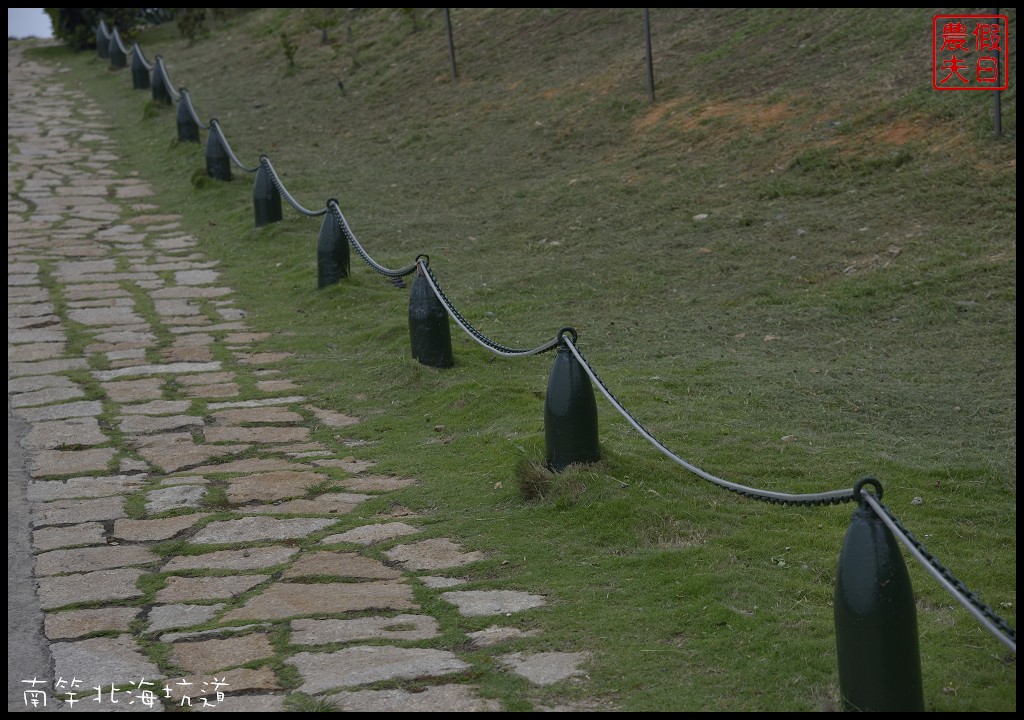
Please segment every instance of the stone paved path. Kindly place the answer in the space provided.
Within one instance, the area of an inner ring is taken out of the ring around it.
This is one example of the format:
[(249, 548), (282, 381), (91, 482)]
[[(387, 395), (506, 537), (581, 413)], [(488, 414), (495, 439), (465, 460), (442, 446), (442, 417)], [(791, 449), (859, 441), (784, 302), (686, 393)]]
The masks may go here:
[[(9, 482), (24, 482), (34, 574), (48, 673), (18, 662), (9, 639), (9, 709), (25, 709), (21, 689), (47, 693), (48, 709), (153, 711), (210, 706), (232, 711), (283, 711), (289, 693), (327, 697), (337, 709), (353, 711), (480, 711), (505, 709), (464, 679), (473, 668), (457, 647), (497, 648), (522, 634), (501, 621), (545, 604), (544, 595), (510, 591), (476, 591), (459, 577), (459, 568), (483, 557), (448, 538), (427, 537), (411, 518), (359, 518), (352, 514), (365, 500), (416, 481), (372, 474), (372, 462), (360, 462), (309, 438), (315, 424), (343, 428), (359, 421), (340, 408), (315, 406), (275, 367), (284, 356), (260, 351), (261, 335), (245, 324), (245, 313), (172, 208), (161, 207), (143, 179), (114, 171), (117, 149), (106, 135), (103, 114), (83, 95), (61, 86), (59, 71), (23, 57), (23, 45), (8, 43), (8, 382), (9, 448), (16, 438), (25, 459), (13, 475), (9, 459)], [(586, 653), (495, 653), (496, 667), (538, 686), (571, 681), (585, 674)], [(439, 646), (440, 622), (421, 610), (423, 593), (432, 593), (465, 616), (495, 616), (494, 624), (453, 647)], [(9, 542), (9, 575), (17, 548)]]

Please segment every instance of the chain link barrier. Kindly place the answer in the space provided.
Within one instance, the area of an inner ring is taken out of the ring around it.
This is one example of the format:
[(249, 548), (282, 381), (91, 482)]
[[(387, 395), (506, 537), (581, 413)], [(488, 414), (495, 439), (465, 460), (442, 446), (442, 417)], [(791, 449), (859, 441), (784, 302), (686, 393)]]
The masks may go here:
[(115, 42), (120, 52), (126, 57), (131, 53), (124, 45), (122, 41), (119, 33), (116, 27), (112, 30), (111, 38), (113, 42)]
[(557, 346), (559, 341), (557, 337), (532, 349), (516, 349), (504, 346), (488, 338), (478, 330), (458, 311), (445, 294), (430, 267), (429, 259), (420, 257), (417, 261), (435, 294), (454, 321), (474, 340), (483, 347), (499, 356), (510, 357), (521, 357), (535, 355), (548, 351)]
[(180, 100), (180, 94), (176, 91), (174, 86), (170, 79), (164, 62), (162, 56), (158, 55), (156, 57), (155, 68), (154, 72), (160, 74), (165, 88), (173, 101), (176, 102)]
[(148, 61), (143, 53), (141, 46), (136, 41), (133, 45), (132, 53), (137, 57), (142, 66), (149, 72), (153, 71), (154, 64)]
[(258, 167), (248, 167), (241, 163), (232, 150), (225, 137), (216, 118), (211, 118), (209, 125), (210, 131), (216, 134), (219, 142), (232, 162), (242, 171), (250, 174), (257, 172)]
[(199, 117), (191, 101), (191, 99), (186, 88), (180, 88), (180, 101), (184, 106), (195, 124), (202, 130), (210, 130), (210, 125), (204, 124)]
[(272, 182), (282, 197), (298, 212), (309, 217), (317, 217), (325, 215), (328, 211), (326, 207), (322, 210), (316, 211), (309, 210), (305, 208), (296, 201), (287, 190), (276, 173), (269, 159), (266, 155), (261, 155), (260, 162), (269, 174)]
[(361, 258), (373, 269), (380, 274), (390, 278), (401, 278), (415, 272), (417, 266), (416, 262), (402, 269), (390, 269), (377, 263), (365, 250), (358, 241), (352, 232), (336, 200), (327, 201), (327, 207), (333, 214), (348, 242)]
[(986, 604), (933, 555), (903, 525), (880, 500), (881, 494), (876, 498), (873, 494), (861, 491), (860, 498), (867, 503), (876, 514), (919, 562), (945, 589), (995, 637), (1016, 654), (1016, 634), (1014, 629), (990, 607)]
[(559, 333), (559, 340), (564, 343), (581, 364), (587, 374), (614, 408), (647, 440), (662, 453), (675, 462), (691, 472), (708, 481), (723, 488), (747, 497), (775, 504), (792, 505), (826, 505), (854, 501), (855, 497), (853, 489), (845, 489), (821, 493), (803, 494), (793, 494), (762, 490), (727, 481), (710, 474), (678, 456), (653, 436), (616, 398), (597, 374), (572, 340), (563, 336), (566, 329)]
[[(555, 338), (532, 349), (514, 349), (493, 341), (473, 326), (446, 296), (430, 266), (428, 257), (421, 255), (410, 265), (400, 269), (389, 269), (373, 260), (356, 238), (336, 201), (329, 200), (324, 210), (312, 211), (301, 206), (284, 187), (266, 155), (260, 157), (260, 164), (266, 167), (276, 188), (296, 211), (311, 217), (332, 213), (349, 244), (370, 267), (380, 274), (393, 279), (408, 276), (420, 268), (435, 294), (456, 324), (481, 346), (498, 355), (508, 357), (521, 357), (540, 354), (563, 344), (580, 363), (586, 373), (613, 407), (649, 442), (664, 455), (688, 471), (717, 486), (740, 495), (765, 502), (790, 506), (819, 506), (858, 501), (865, 501), (878, 516), (930, 574), (991, 633), (1015, 654), (1016, 650), (1016, 630), (986, 604), (923, 546), (881, 502), (880, 485), (875, 481), (879, 494), (877, 499), (872, 493), (862, 492), (860, 482), (855, 488), (805, 494), (794, 494), (763, 490), (724, 480), (703, 470), (675, 454), (648, 431), (617, 399), (576, 346), (577, 335), (574, 329), (566, 327), (560, 329)], [(162, 58), (158, 55), (154, 64), (147, 63), (137, 42), (133, 47), (146, 67), (160, 73), (173, 99), (183, 101), (196, 124), (215, 133), (232, 162), (246, 173), (253, 173), (259, 169), (244, 166), (232, 151), (216, 119), (211, 119), (208, 125), (202, 124), (185, 89), (175, 93)]]

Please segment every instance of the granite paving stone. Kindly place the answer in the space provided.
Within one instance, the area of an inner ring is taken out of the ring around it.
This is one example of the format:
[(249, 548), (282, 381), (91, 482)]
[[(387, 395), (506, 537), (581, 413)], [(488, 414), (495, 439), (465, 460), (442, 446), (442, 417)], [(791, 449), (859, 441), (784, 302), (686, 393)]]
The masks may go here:
[(470, 669), (469, 665), (450, 652), (441, 650), (418, 648), (401, 648), (386, 646), (356, 646), (329, 653), (316, 653), (304, 652), (294, 655), (288, 662), (297, 668), (304, 681), (299, 690), (306, 693), (315, 693), (334, 688), (350, 687), (388, 680), (409, 679), (424, 677), (440, 677)]
[(461, 566), (484, 559), (485, 555), (478, 551), (464, 552), (459, 545), (446, 538), (434, 538), (410, 544), (398, 545), (384, 553), (387, 558), (393, 562), (402, 563), (407, 570), (423, 570), (440, 569)]
[(430, 685), (411, 691), (397, 688), (377, 690), (345, 691), (332, 694), (330, 697), (339, 712), (429, 712), (448, 713), (471, 712), (496, 712), (502, 710), (498, 701), (477, 697), (473, 687), (460, 684), (445, 684), (443, 685)]
[[(129, 403), (159, 399), (162, 395), (162, 388), (165, 380), (157, 378), (145, 378), (143, 379), (100, 383), (103, 390), (112, 401), (119, 403)], [(127, 408), (122, 408), (122, 412), (127, 412)]]
[(97, 547), (88, 547), (52, 550), (38, 554), (35, 558), (37, 575), (46, 576), (67, 573), (79, 573), (155, 563), (161, 558), (144, 546), (136, 545), (124, 545), (118, 546), (106, 545)]
[(129, 415), (120, 420), (119, 427), (122, 433), (129, 434), (143, 434), (164, 432), (192, 427), (200, 427), (204, 425), (204, 421), (202, 417), (191, 415)]
[(439, 624), (436, 619), (428, 615), (401, 614), (391, 617), (373, 616), (350, 619), (299, 619), (291, 621), (291, 643), (299, 645), (313, 645), (335, 643), (349, 643), (354, 641), (374, 639), (413, 641), (424, 640), (440, 636)]
[(345, 478), (341, 482), (345, 488), (362, 492), (385, 492), (405, 488), (417, 484), (416, 479), (391, 476), (368, 475)]
[(67, 642), (58, 642), (50, 645), (54, 661), (54, 675), (59, 678), (79, 678), (86, 689), (95, 686), (125, 685), (143, 678), (154, 680), (165, 677), (158, 667), (147, 658), (130, 635), (120, 635), (116, 637), (103, 637)]
[(79, 523), (84, 522), (114, 520), (125, 516), (124, 505), (125, 497), (106, 497), (87, 500), (60, 500), (36, 504), (31, 510), (31, 520), (33, 527)]
[(140, 609), (132, 607), (108, 607), (92, 609), (73, 610), (47, 613), (44, 619), (44, 634), (52, 640), (76, 638), (93, 633), (115, 631), (128, 632), (131, 622), (140, 614)]
[(391, 610), (415, 610), (419, 607), (414, 601), (411, 587), (402, 581), (373, 581), (369, 582), (325, 583), (276, 583), (247, 601), (243, 607), (230, 611), (223, 616), (223, 621), (280, 619), (296, 616), (326, 616), (356, 611)]
[(35, 478), (49, 476), (55, 476), (94, 471), (106, 471), (116, 452), (115, 448), (99, 448), (84, 450), (43, 450), (36, 453), (31, 462), (30, 475)]
[(168, 604), (189, 601), (219, 599), (229, 599), (246, 592), (267, 579), (267, 575), (241, 575), (235, 576), (172, 577), (168, 577), (164, 588), (157, 592), (156, 602)]
[(253, 427), (222, 426), (210, 426), (203, 431), (206, 441), (211, 443), (230, 442), (263, 443), (262, 444), (295, 442), (307, 439), (310, 432), (308, 428), (300, 427), (267, 426)]
[(362, 502), (372, 496), (344, 493), (329, 493), (313, 499), (301, 499), (275, 502), (269, 505), (245, 505), (244, 510), (250, 514), (278, 514), (301, 515), (339, 515), (351, 512)]
[(383, 564), (379, 561), (353, 552), (329, 551), (303, 553), (281, 577), (288, 578), (323, 575), (367, 579), (395, 579), (401, 577), (400, 572)]
[(53, 387), (8, 396), (11, 406), (16, 408), (57, 403), (82, 397), (86, 393), (77, 385), (69, 387)]
[(136, 587), (136, 582), (145, 571), (135, 568), (120, 568), (115, 569), (52, 577), (43, 577), (38, 580), (38, 593), (41, 609), (48, 610), (75, 603), (92, 602), (103, 602), (108, 603), (142, 597), (143, 593)]
[(400, 522), (393, 522), (360, 526), (345, 532), (326, 537), (321, 540), (321, 544), (352, 543), (366, 546), (403, 536), (422, 532), (419, 528)]
[(184, 628), (202, 624), (212, 619), (224, 606), (223, 604), (200, 605), (194, 604), (171, 604), (152, 607), (149, 612), (147, 632), (151, 633), (174, 628)]
[(121, 408), (122, 415), (162, 415), (181, 414), (186, 412), (192, 403), (185, 400), (154, 400), (146, 403), (130, 405)]
[(246, 517), (235, 520), (218, 521), (208, 524), (192, 538), (192, 542), (199, 544), (210, 544), (244, 542), (267, 540), (283, 540), (303, 537), (333, 524), (334, 520), (327, 519), (307, 518), (279, 519), (263, 517)]
[(78, 401), (69, 403), (30, 408), (21, 408), (14, 410), (15, 414), (30, 422), (37, 422), (49, 420), (56, 420), (77, 417), (92, 417), (99, 416), (102, 412), (102, 403), (98, 401)]
[(203, 497), (208, 489), (204, 486), (186, 485), (176, 485), (175, 486), (159, 488), (146, 494), (146, 513), (155, 514), (172, 510), (187, 508), (199, 508)]
[(573, 653), (559, 652), (533, 653), (517, 653), (500, 656), (497, 659), (500, 664), (510, 669), (514, 673), (537, 685), (549, 685), (573, 677), (584, 675), (584, 671), (579, 666), (589, 658), (589, 654), (584, 652)]
[(240, 503), (254, 500), (269, 501), (300, 497), (306, 494), (308, 488), (332, 481), (329, 476), (309, 471), (275, 471), (277, 472), (258, 473), (230, 479), (227, 491), (228, 498), (233, 503)]
[(105, 528), (101, 523), (90, 522), (62, 527), (49, 527), (36, 529), (32, 534), (32, 545), (34, 550), (43, 551), (65, 547), (106, 544), (106, 540), (104, 536)]
[(115, 521), (111, 537), (120, 540), (137, 542), (166, 540), (191, 527), (208, 516), (208, 513), (193, 513), (195, 514), (181, 515), (156, 519), (120, 519)]
[(298, 423), (303, 421), (303, 416), (294, 411), (281, 407), (270, 407), (266, 408), (242, 408), (216, 411), (212, 416), (216, 425), (235, 425), (281, 423)]
[(276, 546), (272, 547), (256, 547), (237, 550), (223, 550), (194, 555), (183, 555), (174, 557), (162, 568), (162, 572), (176, 572), (188, 570), (227, 570), (242, 571), (261, 570), (277, 566), (287, 562), (299, 551), (295, 548)]
[(142, 486), (144, 479), (135, 476), (115, 475), (98, 477), (77, 477), (64, 480), (39, 480), (30, 482), (27, 489), (28, 499), (33, 502), (39, 502), (66, 498), (109, 497), (131, 492)]
[(520, 612), (545, 605), (546, 601), (543, 596), (520, 591), (502, 590), (470, 591), (453, 591), (442, 593), (441, 598), (457, 607), (461, 615), (468, 616), (507, 615), (516, 612)]
[(208, 674), (214, 671), (236, 666), (272, 656), (275, 652), (265, 634), (255, 633), (238, 637), (174, 643), (172, 656), (175, 663), (186, 670), (198, 674)]
[(110, 440), (100, 429), (98, 420), (94, 417), (77, 417), (63, 420), (47, 421), (41, 421), (33, 424), (31, 429), (24, 437), (21, 442), (22, 447), (29, 449), (46, 449), (69, 448), (73, 446), (89, 446), (102, 445)]

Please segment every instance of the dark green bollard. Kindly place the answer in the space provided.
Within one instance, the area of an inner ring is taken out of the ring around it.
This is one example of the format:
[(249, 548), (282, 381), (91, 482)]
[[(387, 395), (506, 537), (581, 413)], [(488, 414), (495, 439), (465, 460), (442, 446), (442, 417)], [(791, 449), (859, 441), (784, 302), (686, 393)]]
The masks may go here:
[[(908, 572), (896, 539), (870, 506), (863, 499), (854, 512), (846, 534), (837, 569), (834, 608), (840, 689), (843, 705), (847, 710), (897, 712), (924, 712), (924, 705), (915, 601)], [(856, 491), (859, 498), (863, 484), (872, 484), (881, 498), (881, 485), (871, 477), (858, 482)]]
[(193, 118), (186, 101), (183, 93), (178, 105), (176, 112), (176, 119), (178, 138), (179, 142), (200, 142), (200, 128)]
[(150, 72), (145, 63), (137, 43), (134, 48), (132, 56), (131, 69), (133, 89), (142, 90), (150, 88)]
[(257, 170), (253, 190), (253, 201), (256, 227), (261, 227), (271, 223), (280, 222), (282, 217), (281, 195), (273, 181), (265, 164), (261, 162)]
[(106, 25), (105, 21), (101, 19), (96, 31), (96, 38), (97, 56), (101, 59), (109, 59), (109, 52), (111, 37)]
[(110, 67), (119, 69), (127, 67), (127, 56), (122, 50), (122, 46), (119, 39), (118, 31), (115, 27), (110, 37), (108, 55), (110, 62)]
[(213, 121), (211, 121), (211, 131), (208, 135), (205, 152), (205, 156), (208, 175), (216, 180), (231, 181), (232, 177), (230, 159), (226, 150), (220, 140), (219, 132), (213, 129)]
[(546, 464), (552, 470), (558, 472), (571, 464), (596, 462), (600, 459), (597, 408), (592, 384), (582, 365), (563, 343), (559, 345), (550, 376), (544, 406), (544, 414), (546, 449)]
[(421, 265), (418, 264), (410, 291), (409, 310), (409, 327), (412, 351), (412, 356), (422, 364), (438, 368), (448, 368), (454, 365), (448, 313), (438, 298), (426, 277)]
[(170, 105), (173, 101), (170, 90), (167, 86), (165, 77), (162, 68), (161, 60), (158, 55), (156, 65), (153, 70), (151, 88), (152, 100)]
[(323, 219), (319, 233), (317, 245), (317, 264), (318, 290), (331, 285), (349, 276), (350, 264), (350, 256), (349, 245), (333, 212), (328, 212)]

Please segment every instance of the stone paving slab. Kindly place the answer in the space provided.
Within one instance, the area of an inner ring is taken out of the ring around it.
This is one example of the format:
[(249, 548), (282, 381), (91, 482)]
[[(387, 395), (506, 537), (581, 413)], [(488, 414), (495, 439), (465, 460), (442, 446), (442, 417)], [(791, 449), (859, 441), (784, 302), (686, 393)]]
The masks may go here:
[(493, 700), (483, 699), (475, 695), (475, 688), (457, 684), (430, 685), (413, 692), (401, 689), (367, 690), (351, 692), (340, 692), (330, 696), (338, 711), (345, 712), (436, 712), (441, 713), (470, 712), (496, 712), (502, 709), (499, 702)]
[(582, 652), (576, 653), (549, 652), (545, 653), (514, 653), (497, 657), (499, 663), (511, 669), (513, 673), (525, 678), (536, 685), (548, 685), (585, 674), (579, 666), (589, 658), (589, 653)]
[(246, 592), (269, 578), (265, 575), (240, 575), (235, 576), (171, 577), (167, 578), (165, 587), (156, 594), (156, 603), (178, 603), (197, 600), (228, 599)]
[(414, 534), (421, 532), (419, 528), (400, 522), (359, 526), (348, 531), (323, 538), (320, 544), (352, 543), (363, 545), (370, 545), (407, 535)]
[(34, 423), (31, 430), (21, 441), (22, 447), (31, 450), (64, 448), (72, 446), (93, 446), (107, 443), (109, 439), (100, 428), (98, 420), (94, 417), (77, 417), (64, 420), (44, 421)]
[(32, 460), (29, 472), (32, 477), (58, 476), (76, 473), (98, 471), (106, 471), (117, 450), (113, 448), (100, 448), (85, 450), (43, 450), (36, 453)]
[(147, 632), (152, 633), (175, 628), (185, 628), (203, 624), (212, 619), (224, 606), (223, 604), (200, 605), (183, 603), (158, 606), (151, 608), (148, 615), (148, 625)]
[(128, 632), (131, 623), (140, 613), (139, 608), (127, 607), (108, 607), (95, 609), (71, 610), (63, 612), (47, 613), (44, 622), (44, 634), (51, 639), (71, 639), (94, 633), (111, 631)]
[(281, 519), (262, 517), (246, 517), (240, 519), (214, 522), (207, 525), (192, 538), (192, 542), (198, 544), (216, 544), (300, 538), (332, 525), (334, 520), (311, 518)]
[(414, 602), (411, 586), (399, 581), (375, 581), (371, 582), (336, 583), (280, 583), (269, 586), (263, 593), (252, 598), (241, 608), (230, 611), (223, 616), (223, 621), (246, 620), (268, 620), (311, 615), (317, 616), (332, 615), (356, 611), (405, 610), (415, 610), (420, 607)]
[(455, 605), (463, 616), (508, 615), (545, 605), (546, 601), (543, 596), (519, 591), (499, 590), (488, 590), (486, 591), (452, 591), (441, 594), (441, 598), (445, 601)]
[(136, 586), (137, 580), (145, 571), (134, 568), (121, 568), (123, 569), (103, 570), (81, 574), (40, 578), (38, 582), (38, 593), (42, 609), (49, 610), (76, 603), (93, 602), (114, 602), (142, 597), (142, 593)]
[(265, 634), (250, 634), (244, 636), (188, 642), (175, 643), (172, 656), (174, 663), (192, 673), (210, 673), (272, 656), (275, 652)]
[(434, 538), (411, 544), (398, 545), (384, 553), (387, 558), (393, 562), (403, 564), (408, 570), (425, 570), (440, 569), (463, 566), (484, 559), (484, 554), (478, 551), (464, 552), (459, 545), (446, 538)]
[(284, 578), (293, 578), (307, 576), (333, 576), (366, 579), (396, 579), (402, 576), (400, 572), (383, 564), (379, 561), (353, 552), (325, 551), (303, 553), (283, 575)]
[(128, 684), (144, 678), (151, 681), (165, 677), (158, 667), (143, 654), (129, 634), (115, 637), (104, 637), (68, 642), (59, 642), (51, 644), (51, 650), (54, 660), (54, 675), (59, 678), (79, 678), (85, 687), (91, 689), (94, 685), (105, 686), (112, 684)]
[(426, 615), (399, 614), (393, 617), (374, 616), (351, 619), (301, 619), (291, 621), (291, 643), (298, 645), (313, 645), (335, 643), (346, 643), (361, 640), (375, 639), (417, 641), (437, 637), (440, 633), (438, 621), (433, 617)]
[(37, 504), (32, 510), (31, 519), (32, 526), (36, 528), (49, 525), (57, 525), (78, 523), (82, 522), (114, 520), (125, 517), (123, 497), (108, 497), (85, 500), (58, 500), (50, 502)]
[(289, 660), (296, 667), (305, 681), (299, 690), (308, 693), (315, 693), (334, 688), (350, 687), (388, 680), (411, 679), (426, 677), (441, 677), (471, 669), (469, 665), (450, 652), (441, 650), (416, 648), (400, 648), (385, 646), (359, 646), (343, 649), (333, 653), (298, 653)]
[(165, 572), (175, 572), (185, 570), (230, 570), (241, 571), (260, 570), (280, 565), (290, 560), (299, 551), (295, 548), (279, 547), (258, 547), (239, 550), (225, 550), (193, 555), (181, 555), (173, 558), (161, 569)]
[(62, 527), (48, 527), (35, 530), (32, 535), (32, 545), (34, 550), (41, 551), (51, 550), (66, 547), (94, 545), (101, 545), (107, 543), (104, 535), (105, 529), (102, 523), (91, 522)]
[(55, 550), (41, 553), (36, 556), (36, 574), (40, 576), (55, 575), (65, 573), (77, 573), (155, 563), (160, 557), (143, 546), (134, 545), (106, 546)]

